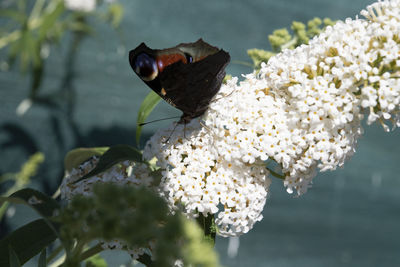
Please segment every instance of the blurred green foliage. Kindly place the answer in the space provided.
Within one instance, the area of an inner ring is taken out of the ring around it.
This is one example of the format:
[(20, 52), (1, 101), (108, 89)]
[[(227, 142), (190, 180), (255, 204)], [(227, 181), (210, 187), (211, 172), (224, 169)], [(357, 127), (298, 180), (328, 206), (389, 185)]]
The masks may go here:
[[(21, 168), (19, 172), (15, 173), (7, 173), (0, 176), (0, 184), (3, 184), (7, 182), (11, 182), (14, 184), (2, 195), (5, 196), (9, 195), (27, 186), (31, 182), (31, 178), (35, 176), (40, 166), (44, 161), (44, 153), (38, 152), (31, 156), (28, 160)], [(3, 203), (0, 208), (0, 220), (4, 214), (7, 209), (8, 205), (7, 203)]]
[(117, 185), (110, 183), (99, 183), (93, 186), (93, 194), (89, 196), (78, 195), (63, 207), (54, 200), (39, 192), (31, 189), (23, 189), (7, 197), (1, 197), (0, 202), (8, 201), (12, 203), (25, 204), (36, 210), (42, 218), (27, 224), (16, 230), (0, 242), (0, 266), (12, 266), (18, 262), (23, 264), (36, 255), (41, 252), (39, 263), (44, 262), (44, 249), (56, 241), (55, 246), (51, 246), (50, 254), (46, 259), (48, 266), (78, 267), (82, 261), (86, 261), (86, 266), (106, 266), (105, 262), (100, 256), (92, 257), (103, 250), (101, 242), (113, 241), (117, 239), (126, 243), (125, 249), (146, 248), (143, 254), (139, 256), (138, 261), (148, 266), (172, 266), (175, 261), (179, 259), (187, 266), (203, 266), (208, 267), (219, 266), (218, 258), (209, 241), (204, 236), (204, 232), (196, 222), (186, 219), (178, 212), (171, 214), (165, 201), (155, 192), (149, 188)]
[[(148, 260), (144, 255), (138, 260), (150, 266), (171, 266), (176, 259), (181, 259), (188, 264), (193, 264), (197, 266), (217, 266), (217, 258), (209, 243), (203, 240), (202, 232), (196, 224), (185, 219), (178, 213), (169, 215), (169, 209), (165, 201), (154, 192), (146, 188), (137, 188), (129, 186), (120, 186), (112, 184), (99, 184), (94, 186), (93, 197), (76, 196), (55, 220), (62, 223), (60, 230), (61, 236), (67, 246), (67, 255), (66, 266), (74, 266), (81, 261), (80, 257), (86, 244), (93, 240), (111, 241), (116, 239), (123, 240), (132, 248), (149, 247), (149, 242), (154, 241), (153, 256), (156, 255), (151, 264)], [(210, 256), (204, 258), (205, 253)]]
[[(29, 72), (32, 78), (28, 97), (29, 101), (22, 102), (16, 113), (23, 114), (38, 97), (39, 90), (43, 79), (45, 69), (44, 67), (45, 61), (51, 50), (51, 45), (58, 45), (66, 33), (72, 33), (78, 36), (74, 38), (81, 41), (84, 36), (92, 35), (95, 31), (88, 21), (88, 17), (95, 17), (102, 21), (109, 23), (112, 27), (117, 28), (122, 20), (123, 14), (123, 9), (121, 5), (117, 3), (108, 4), (106, 10), (100, 9), (96, 9), (91, 12), (73, 11), (66, 9), (63, 0), (37, 0), (33, 3), (32, 1), (18, 0), (12, 6), (0, 9), (0, 17), (5, 18), (5, 24), (0, 29), (1, 34), (0, 41), (0, 49), (7, 49), (8, 61), (8, 67), (18, 61), (21, 73)], [(73, 45), (77, 46), (76, 41)]]
[[(97, 254), (103, 250), (99, 242), (120, 240), (126, 243), (125, 249), (132, 248), (147, 248), (138, 260), (147, 266), (172, 266), (173, 262), (179, 259), (187, 266), (219, 266), (217, 254), (213, 250), (214, 239), (209, 237), (213, 217), (204, 217), (197, 223), (183, 217), (178, 211), (172, 215), (165, 201), (154, 191), (146, 187), (121, 186), (109, 183), (101, 183), (94, 185), (92, 196), (77, 196), (64, 206), (60, 206), (55, 200), (37, 191), (30, 189), (15, 190), (26, 186), (30, 177), (36, 174), (39, 165), (44, 159), (43, 154), (37, 153), (31, 157), (18, 174), (4, 176), (4, 181), (14, 176), (18, 178), (15, 186), (6, 193), (12, 194), (8, 197), (0, 197), (0, 203), (7, 203), (24, 204), (30, 206), (38, 212), (43, 218), (27, 224), (16, 230), (0, 242), (0, 264), (20, 266), (41, 251), (39, 263), (44, 266), (78, 266), (83, 260), (87, 266), (105, 267), (107, 263)], [(127, 154), (125, 145), (123, 150), (117, 148), (122, 146), (116, 146), (109, 149), (107, 154), (106, 148), (88, 149), (76, 149), (68, 154), (65, 161), (68, 171), (79, 167), (78, 158), (81, 163), (91, 158), (91, 154), (104, 155), (105, 160), (113, 162)], [(47, 258), (47, 265), (43, 265), (46, 254), (42, 251), (57, 240), (58, 247), (49, 250), (50, 254)], [(134, 156), (133, 161), (142, 162), (142, 158)]]
[(291, 28), (294, 34), (291, 34), (287, 28), (284, 28), (276, 30), (270, 35), (268, 37), (272, 50), (255, 49), (251, 49), (247, 50), (248, 54), (253, 61), (255, 69), (259, 69), (262, 62), (267, 62), (271, 57), (285, 49), (293, 49), (298, 46), (302, 44), (308, 44), (309, 40), (323, 31), (325, 27), (334, 25), (336, 23), (328, 18), (323, 19), (323, 21), (319, 18), (315, 18), (309, 21), (308, 21), (307, 25), (301, 22), (292, 22)]

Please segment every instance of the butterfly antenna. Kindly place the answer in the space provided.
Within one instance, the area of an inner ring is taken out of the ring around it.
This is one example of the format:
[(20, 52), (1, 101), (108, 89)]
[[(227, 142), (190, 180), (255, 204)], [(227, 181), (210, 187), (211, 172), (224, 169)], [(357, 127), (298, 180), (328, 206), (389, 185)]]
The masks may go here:
[(231, 92), (218, 98), (212, 99), (214, 100), (210, 101), (214, 103), (220, 100), (233, 94), (233, 92), (237, 89), (234, 88)]
[(251, 62), (236, 60), (232, 60), (232, 64), (235, 64), (247, 66), (253, 68), (254, 68), (254, 64), (250, 63)]
[(141, 123), (139, 123), (139, 125), (140, 127), (150, 123), (156, 122), (164, 120), (179, 118), (179, 116), (174, 116), (176, 117), (171, 117), (167, 118), (159, 119), (147, 122)]

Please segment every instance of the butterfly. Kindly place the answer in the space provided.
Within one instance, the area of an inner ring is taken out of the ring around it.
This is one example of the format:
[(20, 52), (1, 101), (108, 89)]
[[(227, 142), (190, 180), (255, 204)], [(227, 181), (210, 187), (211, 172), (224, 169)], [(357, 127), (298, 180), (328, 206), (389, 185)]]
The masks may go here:
[(143, 81), (156, 93), (168, 103), (182, 111), (183, 113), (178, 123), (188, 124), (192, 119), (203, 115), (207, 109), (213, 97), (218, 93), (225, 75), (225, 68), (228, 64), (230, 60), (230, 54), (221, 49), (212, 46), (200, 39), (193, 43), (181, 43), (174, 47), (165, 49), (152, 49), (148, 47), (143, 43), (129, 52), (129, 61), (133, 70), (139, 77)]

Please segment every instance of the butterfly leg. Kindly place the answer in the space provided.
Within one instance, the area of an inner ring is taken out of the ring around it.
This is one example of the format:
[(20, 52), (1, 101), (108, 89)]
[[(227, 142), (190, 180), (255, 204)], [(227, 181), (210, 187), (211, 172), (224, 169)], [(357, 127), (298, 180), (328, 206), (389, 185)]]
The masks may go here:
[(204, 124), (204, 123), (201, 119), (200, 122), (199, 122), (202, 127), (205, 128), (209, 133), (213, 132), (211, 130), (211, 128)]
[(164, 144), (168, 143), (171, 137), (179, 123), (176, 123), (168, 138), (164, 141), (163, 142)]
[(190, 139), (186, 138), (186, 124), (187, 124), (185, 121), (184, 126), (184, 139), (187, 139), (185, 140), (190, 141)]

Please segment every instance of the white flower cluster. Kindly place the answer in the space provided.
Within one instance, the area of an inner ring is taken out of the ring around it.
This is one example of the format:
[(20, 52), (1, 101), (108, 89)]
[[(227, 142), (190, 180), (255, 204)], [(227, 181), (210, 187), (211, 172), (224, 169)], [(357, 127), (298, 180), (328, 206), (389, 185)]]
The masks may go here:
[(64, 4), (66, 8), (72, 10), (72, 11), (89, 12), (95, 10), (96, 6), (96, 0), (64, 0)]
[(174, 124), (168, 129), (160, 131), (151, 138), (147, 144), (144, 153), (144, 157), (149, 160), (155, 156), (158, 158), (157, 164), (164, 170), (162, 179), (159, 188), (161, 194), (168, 202), (172, 208), (177, 208), (176, 204), (182, 204), (184, 213), (195, 218), (200, 212), (206, 216), (210, 214), (217, 214), (216, 219), (220, 234), (225, 236), (248, 232), (256, 221), (260, 221), (262, 217), (261, 213), (264, 206), (270, 181), (266, 176), (267, 172), (264, 166), (249, 165), (244, 162), (234, 164), (219, 154), (213, 143), (213, 138), (208, 130), (202, 127), (199, 120), (193, 120), (189, 125), (179, 125), (174, 129)]
[[(146, 165), (125, 161), (118, 165), (116, 165), (107, 171), (97, 175), (88, 178), (76, 183), (73, 183), (81, 178), (92, 170), (98, 163), (98, 157), (93, 157), (82, 164), (77, 168), (72, 169), (70, 172), (67, 172), (60, 187), (61, 198), (69, 201), (76, 195), (83, 195), (88, 196), (92, 195), (93, 185), (97, 183), (104, 183), (109, 182), (121, 185), (130, 185), (139, 186), (143, 185), (149, 187), (153, 184), (153, 177), (149, 175), (148, 169)], [(137, 259), (141, 255), (145, 253), (146, 248), (134, 248), (128, 247), (124, 241), (118, 240), (100, 242), (104, 249), (115, 249), (119, 250), (124, 249), (131, 255), (133, 259)], [(154, 246), (153, 242), (148, 243), (151, 250)]]
[(284, 184), (290, 194), (295, 190), (299, 195), (306, 192), (318, 169), (322, 171), (331, 170), (343, 165), (346, 159), (354, 153), (357, 140), (362, 133), (361, 121), (365, 112), (369, 112), (368, 124), (378, 120), (388, 130), (387, 122), (391, 121), (394, 128), (400, 125), (400, 0), (376, 2), (361, 13), (368, 19), (347, 20), (337, 23), (309, 42), (293, 50), (286, 50), (271, 59), (267, 65), (263, 64), (260, 72), (245, 76), (246, 80), (237, 85), (237, 79), (233, 79), (222, 87), (200, 122), (196, 120), (185, 126), (179, 125), (174, 129), (174, 125), (155, 134), (147, 144), (144, 153), (145, 159), (158, 158), (157, 164), (164, 170), (160, 190), (172, 206), (176, 208), (182, 205), (182, 210), (189, 216), (196, 216), (197, 211), (206, 214), (216, 214), (216, 222), (222, 235), (239, 235), (248, 231), (260, 219), (270, 183), (265, 166), (267, 159), (279, 164), (285, 177)]
[[(72, 10), (72, 11), (85, 12), (91, 12), (95, 10), (97, 5), (97, 0), (64, 0), (64, 4), (66, 8)], [(105, 2), (109, 4), (110, 3), (115, 2), (115, 0), (105, 0)]]

